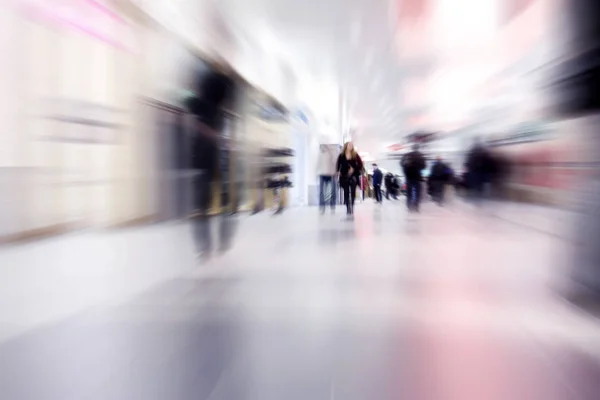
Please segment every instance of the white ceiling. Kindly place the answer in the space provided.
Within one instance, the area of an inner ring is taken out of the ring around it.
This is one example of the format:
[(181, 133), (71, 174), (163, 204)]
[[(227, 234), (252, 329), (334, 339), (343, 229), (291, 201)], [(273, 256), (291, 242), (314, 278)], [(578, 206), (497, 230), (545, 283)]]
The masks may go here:
[[(517, 10), (532, 9), (531, 5), (548, 0), (249, 0), (204, 0), (214, 2), (236, 41), (237, 52), (243, 54), (243, 67), (256, 83), (276, 96), (285, 97), (289, 105), (305, 104), (320, 118), (340, 127), (353, 128), (353, 139), (361, 149), (375, 155), (382, 151), (385, 145), (400, 141), (405, 135), (416, 129), (433, 129), (458, 125), (470, 118), (480, 99), (472, 94), (475, 87), (482, 85), (503, 62), (504, 58), (495, 53), (507, 46), (498, 45), (496, 38), (508, 35), (498, 33), (506, 31), (506, 10), (512, 10), (512, 20)], [(340, 122), (340, 98), (342, 99), (344, 120)], [(284, 76), (280, 75), (282, 70), (290, 71)]]
[[(515, 61), (503, 53), (519, 55), (524, 51), (508, 51), (516, 41), (526, 42), (532, 27), (549, 18), (543, 7), (531, 7), (554, 0), (241, 0), (134, 0), (164, 7), (154, 7), (157, 16), (163, 16), (174, 30), (185, 32), (195, 45), (219, 52), (231, 60), (244, 76), (288, 105), (308, 107), (323, 126), (345, 128), (353, 132), (353, 139), (362, 150), (376, 155), (388, 144), (398, 142), (407, 134), (417, 129), (448, 129), (461, 126), (473, 116), (483, 99), (478, 93), (498, 68)], [(514, 25), (520, 18), (522, 27), (515, 26), (507, 30), (505, 25)]]
[[(400, 105), (400, 71), (395, 53), (394, 36), (396, 29), (395, 8), (396, 0), (243, 0), (221, 0), (216, 3), (242, 45), (252, 48), (257, 58), (270, 57), (290, 66), (296, 77), (296, 101), (307, 103), (316, 114), (330, 121), (338, 122), (340, 90), (346, 100), (347, 113), (358, 124), (356, 142), (363, 142), (361, 148), (382, 140), (389, 140), (390, 132), (403, 132)], [(268, 80), (277, 78), (267, 75), (262, 78)]]

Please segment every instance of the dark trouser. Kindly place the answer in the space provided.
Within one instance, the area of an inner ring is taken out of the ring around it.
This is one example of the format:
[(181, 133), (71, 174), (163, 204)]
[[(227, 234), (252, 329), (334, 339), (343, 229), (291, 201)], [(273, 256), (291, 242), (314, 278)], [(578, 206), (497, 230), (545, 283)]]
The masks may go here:
[(329, 201), (330, 206), (333, 210), (335, 208), (336, 200), (336, 189), (335, 180), (333, 176), (329, 176), (321, 175), (320, 180), (319, 197), (320, 201), (319, 202), (321, 209), (324, 209), (326, 205), (326, 200), (327, 198), (326, 193), (326, 189), (330, 196)]
[(407, 206), (409, 210), (413, 210), (418, 211), (421, 198), (421, 180), (415, 180), (413, 181), (407, 181), (406, 183), (407, 189), (406, 187), (407, 193), (406, 192), (407, 199)]
[(486, 174), (482, 173), (475, 172), (470, 174), (469, 175), (469, 197), (477, 204), (481, 204), (485, 198), (485, 190), (486, 186), (487, 178)]
[(357, 184), (354, 180), (345, 180), (341, 183), (344, 193), (344, 202), (346, 205), (347, 210), (347, 214), (349, 215), (353, 214), (353, 211), (355, 200)]
[(444, 200), (444, 196), (445, 182), (441, 181), (431, 181), (430, 184), (430, 193), (433, 200), (439, 204), (442, 204)]
[(381, 185), (379, 184), (373, 186), (374, 188), (375, 198), (377, 202), (381, 203), (382, 201), (382, 192)]
[[(213, 237), (211, 230), (211, 218), (209, 214), (213, 197), (213, 186), (214, 174), (207, 172), (192, 181), (195, 203), (196, 213), (192, 219), (193, 235), (197, 251), (204, 253), (209, 253), (214, 250)], [(234, 215), (237, 208), (234, 204), (233, 211), (224, 210), (218, 218), (219, 226), (219, 251), (223, 252), (230, 248), (235, 229), (235, 220)], [(229, 206), (229, 183), (224, 179), (220, 187), (220, 206)]]

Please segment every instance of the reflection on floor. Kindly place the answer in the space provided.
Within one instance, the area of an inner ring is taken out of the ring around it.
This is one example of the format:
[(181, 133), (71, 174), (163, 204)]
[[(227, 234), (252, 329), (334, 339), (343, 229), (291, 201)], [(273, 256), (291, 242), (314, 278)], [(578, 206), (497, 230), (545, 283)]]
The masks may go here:
[[(8, 251), (0, 259), (15, 274), (4, 277), (1, 307), (3, 334), (0, 346), (0, 399), (98, 399), (297, 400), (329, 399), (510, 400), (597, 399), (600, 392), (600, 324), (592, 317), (569, 307), (554, 291), (563, 274), (568, 243), (467, 208), (437, 208), (427, 204), (420, 215), (408, 216), (400, 203), (385, 203), (382, 208), (366, 203), (358, 206), (355, 221), (344, 221), (341, 214), (320, 216), (315, 208), (290, 210), (277, 218), (266, 215), (242, 217), (234, 251), (207, 265), (194, 265), (188, 227), (176, 224), (97, 238), (74, 238)], [(27, 310), (27, 318), (18, 315), (18, 309)]]

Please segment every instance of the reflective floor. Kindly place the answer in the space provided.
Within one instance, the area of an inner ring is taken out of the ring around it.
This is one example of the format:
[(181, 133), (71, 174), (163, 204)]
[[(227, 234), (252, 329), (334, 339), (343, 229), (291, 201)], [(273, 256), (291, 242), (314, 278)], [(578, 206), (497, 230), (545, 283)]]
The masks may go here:
[[(335, 215), (320, 215), (315, 208), (294, 209), (274, 218), (266, 214), (241, 218), (235, 248), (227, 255), (203, 265), (194, 264), (189, 227), (182, 224), (146, 228), (144, 232), (126, 232), (100, 238), (66, 238), (32, 247), (8, 250), (0, 259), (15, 272), (14, 262), (27, 262), (18, 278), (2, 277), (2, 341), (0, 345), (0, 399), (74, 399), (316, 400), (323, 399), (508, 400), (598, 399), (600, 391), (600, 321), (568, 305), (554, 292), (563, 279), (569, 246), (566, 241), (466, 207), (438, 208), (427, 203), (420, 215), (408, 216), (400, 203), (385, 203), (382, 208), (368, 202), (358, 205), (355, 221), (343, 221), (341, 208)], [(27, 279), (37, 282), (28, 294)], [(18, 314), (21, 307), (27, 310), (27, 317)], [(52, 261), (53, 250), (60, 262)]]

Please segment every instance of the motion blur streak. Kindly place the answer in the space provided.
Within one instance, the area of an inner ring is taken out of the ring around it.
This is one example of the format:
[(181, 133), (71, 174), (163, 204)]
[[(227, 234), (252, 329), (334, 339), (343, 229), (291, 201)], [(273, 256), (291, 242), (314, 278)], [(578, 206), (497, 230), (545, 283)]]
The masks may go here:
[(0, 399), (5, 400), (283, 400), (335, 399), (348, 400), (598, 400), (600, 391), (600, 153), (598, 0), (1, 0), (0, 13)]

